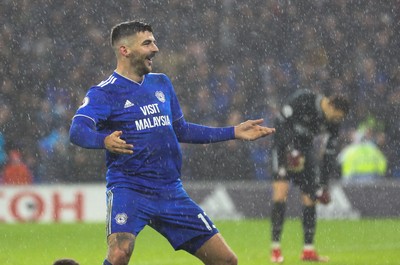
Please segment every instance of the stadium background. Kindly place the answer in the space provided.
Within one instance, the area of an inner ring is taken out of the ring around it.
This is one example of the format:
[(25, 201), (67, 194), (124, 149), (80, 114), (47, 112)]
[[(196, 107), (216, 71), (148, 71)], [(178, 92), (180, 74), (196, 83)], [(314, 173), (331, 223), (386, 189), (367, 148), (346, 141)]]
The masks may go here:
[[(20, 149), (23, 159), (34, 173), (34, 183), (52, 184), (104, 182), (103, 152), (85, 150), (69, 144), (68, 131), (72, 116), (90, 86), (98, 83), (115, 69), (115, 60), (107, 39), (110, 27), (122, 20), (142, 18), (152, 24), (160, 51), (155, 60), (155, 72), (165, 72), (171, 77), (188, 121), (217, 126), (233, 125), (241, 120), (262, 117), (269, 126), (282, 101), (297, 88), (306, 88), (325, 93), (340, 92), (352, 99), (352, 110), (342, 129), (341, 146), (349, 144), (355, 131), (361, 126), (371, 126), (373, 134), (372, 138), (388, 158), (389, 164), (386, 178), (397, 179), (400, 175), (399, 112), (400, 108), (399, 27), (400, 1), (286, 1), (282, 0), (218, 1), (111, 1), (107, 2), (46, 0), (40, 1), (15, 1), (5, 0), (0, 3), (1, 16), (0, 55), (0, 126), (4, 144), (4, 153)], [(264, 139), (254, 143), (234, 141), (210, 145), (183, 145), (184, 158), (183, 180), (270, 180), (268, 152), (270, 140)]]

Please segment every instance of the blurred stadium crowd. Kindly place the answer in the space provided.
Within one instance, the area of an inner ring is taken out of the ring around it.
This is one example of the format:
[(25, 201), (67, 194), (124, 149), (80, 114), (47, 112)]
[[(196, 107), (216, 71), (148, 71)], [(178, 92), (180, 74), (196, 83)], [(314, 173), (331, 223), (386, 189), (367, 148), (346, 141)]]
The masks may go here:
[[(187, 121), (214, 126), (233, 125), (245, 119), (263, 118), (270, 125), (284, 99), (298, 88), (306, 88), (329, 95), (334, 91), (348, 96), (352, 101), (351, 115), (344, 123), (340, 146), (345, 147), (361, 134), (373, 141), (383, 152), (388, 160), (387, 177), (399, 177), (400, 173), (400, 86), (400, 34), (400, 1), (309, 0), (301, 1), (277, 0), (150, 1), (69, 1), (53, 0), (33, 1), (23, 0), (19, 1), (3, 0), (0, 4), (1, 15), (0, 56), (0, 164), (4, 168), (10, 151), (17, 151), (32, 173), (35, 183), (91, 182), (104, 180), (104, 152), (84, 150), (69, 143), (68, 132), (71, 119), (89, 87), (100, 82), (114, 70), (115, 64), (114, 56), (108, 42), (110, 28), (121, 21), (133, 19), (143, 19), (153, 25), (160, 52), (155, 59), (155, 72), (165, 72), (172, 79)], [(205, 180), (253, 179), (268, 180), (270, 175), (268, 151), (271, 140), (263, 139), (253, 143), (234, 141), (209, 145), (183, 145), (184, 158), (183, 177), (187, 179)]]

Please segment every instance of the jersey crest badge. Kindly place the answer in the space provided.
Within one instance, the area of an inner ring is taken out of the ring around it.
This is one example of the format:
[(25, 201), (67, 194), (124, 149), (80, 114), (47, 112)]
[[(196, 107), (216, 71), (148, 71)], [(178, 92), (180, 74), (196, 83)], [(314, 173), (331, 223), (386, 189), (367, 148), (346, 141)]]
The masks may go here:
[(115, 220), (117, 224), (122, 225), (126, 224), (128, 218), (126, 213), (120, 213), (116, 215)]
[(160, 102), (164, 103), (166, 99), (165, 100), (165, 96), (163, 92), (161, 91), (157, 91), (156, 90), (155, 95), (159, 101), (162, 101)]

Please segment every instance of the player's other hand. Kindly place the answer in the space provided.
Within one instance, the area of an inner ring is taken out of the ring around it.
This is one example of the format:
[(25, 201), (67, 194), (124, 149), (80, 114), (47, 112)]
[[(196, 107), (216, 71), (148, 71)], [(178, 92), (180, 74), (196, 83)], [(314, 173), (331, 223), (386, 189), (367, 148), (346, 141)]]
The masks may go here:
[(106, 149), (111, 152), (113, 153), (122, 154), (133, 154), (133, 145), (129, 144), (128, 144), (123, 140), (119, 137), (122, 135), (122, 131), (116, 131), (108, 135), (104, 140), (104, 144)]
[(249, 120), (242, 123), (234, 127), (235, 138), (237, 139), (248, 140), (252, 141), (258, 139), (258, 138), (267, 136), (275, 132), (275, 128), (272, 128), (261, 126), (262, 122), (263, 124), (263, 119), (259, 119), (255, 120)]
[(331, 196), (329, 191), (328, 188), (320, 188), (316, 193), (316, 197), (318, 202), (325, 205), (330, 203), (331, 201)]

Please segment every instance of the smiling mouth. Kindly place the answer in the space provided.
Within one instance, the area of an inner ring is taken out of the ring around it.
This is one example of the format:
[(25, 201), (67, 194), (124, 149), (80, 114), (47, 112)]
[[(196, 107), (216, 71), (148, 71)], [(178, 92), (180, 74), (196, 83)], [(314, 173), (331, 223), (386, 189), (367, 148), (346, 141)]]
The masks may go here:
[(153, 53), (146, 57), (147, 61), (148, 59), (151, 63), (155, 55), (155, 53)]
[(149, 65), (152, 65), (152, 57), (146, 57), (146, 60)]

